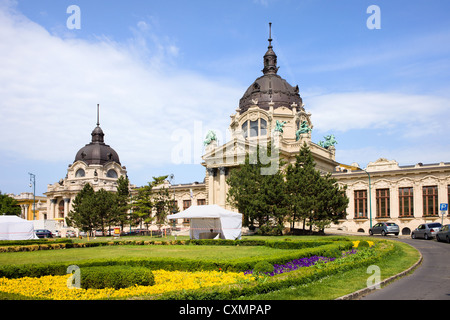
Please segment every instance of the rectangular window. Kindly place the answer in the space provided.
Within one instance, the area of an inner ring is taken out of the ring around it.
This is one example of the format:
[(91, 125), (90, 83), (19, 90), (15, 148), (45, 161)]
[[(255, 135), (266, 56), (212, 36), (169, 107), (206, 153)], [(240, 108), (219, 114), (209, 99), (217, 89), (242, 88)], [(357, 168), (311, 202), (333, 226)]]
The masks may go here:
[(403, 217), (414, 216), (414, 204), (413, 191), (413, 187), (405, 187), (403, 188), (399, 188), (399, 213), (400, 217)]
[(367, 218), (367, 190), (355, 190), (354, 193), (354, 205), (355, 209), (354, 210), (355, 218)]
[(198, 206), (202, 205), (206, 205), (206, 199), (197, 199), (197, 205), (200, 205)]
[[(448, 185), (448, 196), (447, 203), (450, 204), (450, 185)], [(448, 210), (447, 212), (449, 215), (450, 211), (450, 210)]]
[[(184, 210), (188, 209), (191, 205), (191, 200), (183, 200), (183, 210)], [(185, 219), (187, 218), (183, 219), (183, 223), (189, 223), (190, 219)]]
[(426, 186), (424, 187), (423, 188), (423, 215), (425, 216), (438, 215), (439, 211), (438, 196), (438, 190), (437, 186)]
[(376, 216), (380, 218), (385, 217), (390, 217), (390, 193), (389, 189), (377, 189), (376, 192), (376, 197), (377, 207), (376, 205), (377, 211)]

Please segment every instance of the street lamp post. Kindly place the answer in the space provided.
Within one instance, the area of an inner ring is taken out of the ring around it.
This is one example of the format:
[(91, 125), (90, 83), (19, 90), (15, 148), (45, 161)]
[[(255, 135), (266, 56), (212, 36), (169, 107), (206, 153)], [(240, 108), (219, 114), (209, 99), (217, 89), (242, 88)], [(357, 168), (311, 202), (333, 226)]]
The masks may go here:
[(371, 194), (371, 178), (369, 172), (368, 173), (365, 169), (355, 166), (353, 166), (341, 164), (339, 165), (343, 167), (352, 170), (359, 170), (363, 171), (368, 175), (369, 183), (369, 223), (371, 229), (372, 227), (372, 213)]
[(32, 185), (33, 189), (33, 220), (36, 220), (36, 215), (35, 198), (35, 180), (36, 176), (34, 175), (35, 174), (29, 173), (30, 177), (30, 188)]

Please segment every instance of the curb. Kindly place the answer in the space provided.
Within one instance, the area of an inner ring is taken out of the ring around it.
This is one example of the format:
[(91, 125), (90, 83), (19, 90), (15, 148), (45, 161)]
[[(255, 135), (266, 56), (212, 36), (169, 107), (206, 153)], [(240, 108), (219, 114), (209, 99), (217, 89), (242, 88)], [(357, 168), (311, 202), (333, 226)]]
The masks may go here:
[(356, 300), (363, 296), (368, 294), (372, 291), (376, 290), (381, 287), (385, 286), (391, 282), (404, 276), (410, 273), (416, 269), (422, 262), (423, 261), (423, 257), (419, 250), (420, 256), (418, 260), (414, 265), (402, 272), (396, 275), (390, 277), (370, 287), (364, 288), (352, 293), (337, 298), (334, 300)]

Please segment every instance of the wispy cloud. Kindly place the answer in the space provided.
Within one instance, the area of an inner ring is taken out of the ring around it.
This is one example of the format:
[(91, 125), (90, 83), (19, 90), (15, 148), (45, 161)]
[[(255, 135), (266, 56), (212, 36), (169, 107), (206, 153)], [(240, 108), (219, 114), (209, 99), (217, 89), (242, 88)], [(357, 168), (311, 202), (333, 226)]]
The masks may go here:
[[(105, 133), (105, 141), (118, 151), (123, 163), (129, 165), (153, 165), (168, 162), (175, 142), (171, 140), (171, 133), (180, 128), (191, 130), (195, 119), (202, 122), (205, 132), (210, 127), (226, 127), (230, 109), (240, 97), (241, 89), (215, 82), (192, 72), (171, 68), (171, 59), (176, 59), (180, 50), (176, 44), (151, 30), (148, 21), (139, 21), (133, 28), (133, 35), (125, 45), (106, 39), (91, 41), (58, 37), (16, 12), (0, 7), (0, 94), (0, 153), (8, 152), (31, 159), (57, 161), (71, 161), (77, 150), (90, 141), (90, 132), (94, 128), (96, 104), (101, 103), (101, 125)], [(150, 56), (153, 60), (145, 61)]]
[(413, 95), (401, 93), (357, 92), (323, 94), (309, 97), (307, 102), (315, 120), (314, 124), (316, 129), (322, 132), (331, 130), (341, 132), (346, 132), (350, 130), (368, 129), (395, 130), (404, 137), (419, 137), (434, 132), (443, 133), (450, 125), (450, 121), (446, 115), (450, 104), (450, 98), (427, 95)]

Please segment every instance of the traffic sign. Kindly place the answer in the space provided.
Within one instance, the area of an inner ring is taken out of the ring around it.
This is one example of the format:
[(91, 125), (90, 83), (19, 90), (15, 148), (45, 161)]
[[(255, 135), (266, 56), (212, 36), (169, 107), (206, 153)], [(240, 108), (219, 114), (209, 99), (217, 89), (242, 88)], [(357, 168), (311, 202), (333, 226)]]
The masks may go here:
[(440, 211), (447, 211), (448, 209), (448, 204), (446, 203), (441, 203), (440, 206)]

